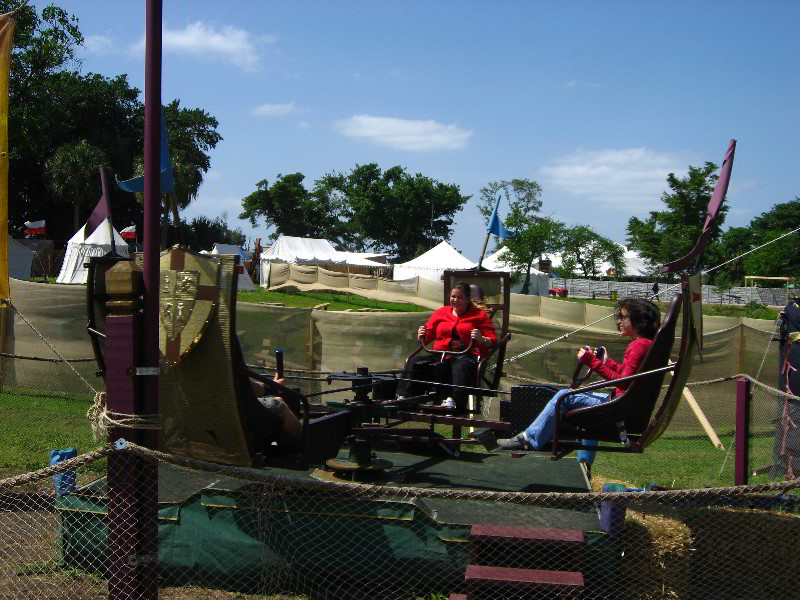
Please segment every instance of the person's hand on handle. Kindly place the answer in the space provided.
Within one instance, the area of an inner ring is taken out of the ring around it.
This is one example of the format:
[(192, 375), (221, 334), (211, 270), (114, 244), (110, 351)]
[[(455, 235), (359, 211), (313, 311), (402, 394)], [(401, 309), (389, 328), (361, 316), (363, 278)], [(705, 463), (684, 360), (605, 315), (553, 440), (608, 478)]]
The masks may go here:
[(471, 329), (471, 337), (478, 345), (485, 346), (489, 340), (482, 335), (478, 329)]
[(421, 325), (418, 330), (417, 334), (417, 338), (420, 342), (424, 342), (424, 340), (426, 333), (426, 327), (425, 325)]
[(587, 352), (591, 354), (592, 352), (591, 348), (588, 346), (582, 346), (584, 347), (580, 348), (577, 354), (577, 360), (581, 360), (583, 356)]
[(606, 348), (602, 346), (598, 348), (600, 349), (598, 350), (602, 350), (600, 358), (601, 362), (605, 364), (608, 358), (608, 354)]

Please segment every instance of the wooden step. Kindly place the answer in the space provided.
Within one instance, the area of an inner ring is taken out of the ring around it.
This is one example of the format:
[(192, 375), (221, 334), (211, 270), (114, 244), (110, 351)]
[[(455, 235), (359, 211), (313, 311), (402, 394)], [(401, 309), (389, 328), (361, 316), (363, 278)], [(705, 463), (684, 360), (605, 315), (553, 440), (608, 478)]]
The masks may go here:
[(580, 571), (583, 566), (584, 533), (581, 531), (519, 526), (508, 526), (476, 524), (470, 528), (470, 562), (487, 566), (508, 567), (537, 570)]
[(471, 564), (466, 567), (465, 579), (469, 595), (477, 597), (481, 592), (489, 588), (493, 589), (492, 597), (498, 598), (503, 596), (502, 590), (508, 590), (555, 594), (560, 598), (578, 598), (582, 593), (584, 586), (583, 574), (575, 571), (566, 571), (523, 569), (504, 567), (495, 567)]

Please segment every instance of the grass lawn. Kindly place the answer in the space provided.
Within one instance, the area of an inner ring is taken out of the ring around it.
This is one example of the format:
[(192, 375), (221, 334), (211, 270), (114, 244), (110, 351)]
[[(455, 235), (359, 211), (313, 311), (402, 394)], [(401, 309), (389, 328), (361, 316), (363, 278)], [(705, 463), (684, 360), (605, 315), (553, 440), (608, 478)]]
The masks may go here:
[[(10, 388), (6, 387), (0, 393), (0, 407), (3, 417), (0, 427), (0, 478), (40, 469), (49, 464), (49, 450), (75, 447), (80, 454), (101, 446), (103, 442), (94, 440), (86, 414), (91, 404), (87, 395)], [(87, 470), (97, 473), (106, 473), (105, 459), (88, 465)]]

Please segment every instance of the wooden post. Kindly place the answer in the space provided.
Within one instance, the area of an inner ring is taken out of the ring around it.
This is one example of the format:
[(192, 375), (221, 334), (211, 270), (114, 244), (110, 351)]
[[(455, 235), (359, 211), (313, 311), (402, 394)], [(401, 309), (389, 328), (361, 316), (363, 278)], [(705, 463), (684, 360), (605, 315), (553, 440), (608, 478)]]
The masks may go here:
[(736, 448), (735, 457), (735, 485), (745, 485), (748, 483), (749, 469), (749, 451), (751, 380), (744, 378), (737, 379), (736, 414), (736, 420), (735, 443)]
[[(157, 465), (137, 457), (123, 454), (109, 456), (108, 467), (108, 586), (110, 599), (156, 599), (158, 594), (157, 581)], [(141, 377), (136, 375), (135, 366), (141, 363), (141, 314), (135, 313), (124, 315), (110, 315), (106, 320), (106, 364), (107, 406), (109, 411), (131, 415), (141, 412)], [(139, 443), (145, 442), (145, 433), (140, 430), (111, 427), (108, 434), (109, 443), (114, 443), (121, 438)]]

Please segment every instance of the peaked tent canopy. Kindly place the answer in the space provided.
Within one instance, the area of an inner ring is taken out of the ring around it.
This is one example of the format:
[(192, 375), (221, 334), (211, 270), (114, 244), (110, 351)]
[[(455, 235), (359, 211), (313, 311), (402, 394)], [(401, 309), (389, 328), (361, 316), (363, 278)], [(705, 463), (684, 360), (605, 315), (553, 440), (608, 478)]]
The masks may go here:
[[(232, 244), (227, 244), (215, 243), (212, 249), (208, 254), (219, 255), (234, 255), (239, 256), (239, 266), (244, 267), (244, 262), (252, 259), (251, 253), (241, 249), (240, 247)], [(253, 290), (257, 289), (245, 267), (238, 272), (237, 290)]]
[(8, 273), (11, 278), (23, 280), (30, 280), (32, 263), (35, 253), (31, 250), (9, 236), (8, 241)]
[(308, 238), (280, 235), (273, 245), (263, 252), (261, 258), (262, 262), (279, 262), (293, 264), (343, 264), (374, 267), (379, 267), (383, 265), (367, 258), (361, 253), (337, 251), (327, 239)]
[[(74, 284), (85, 284), (87, 280), (87, 270), (84, 265), (91, 256), (103, 256), (111, 251), (111, 234), (108, 219), (105, 219), (89, 236), (85, 238), (85, 226), (80, 227), (67, 244), (61, 269), (56, 281), (57, 283)], [(128, 244), (114, 228), (113, 231), (116, 252), (122, 256), (128, 256)]]
[(409, 279), (417, 276), (426, 279), (434, 281), (441, 281), (445, 269), (475, 269), (477, 264), (467, 259), (445, 241), (442, 242), (430, 250), (406, 263), (395, 265), (393, 280)]

